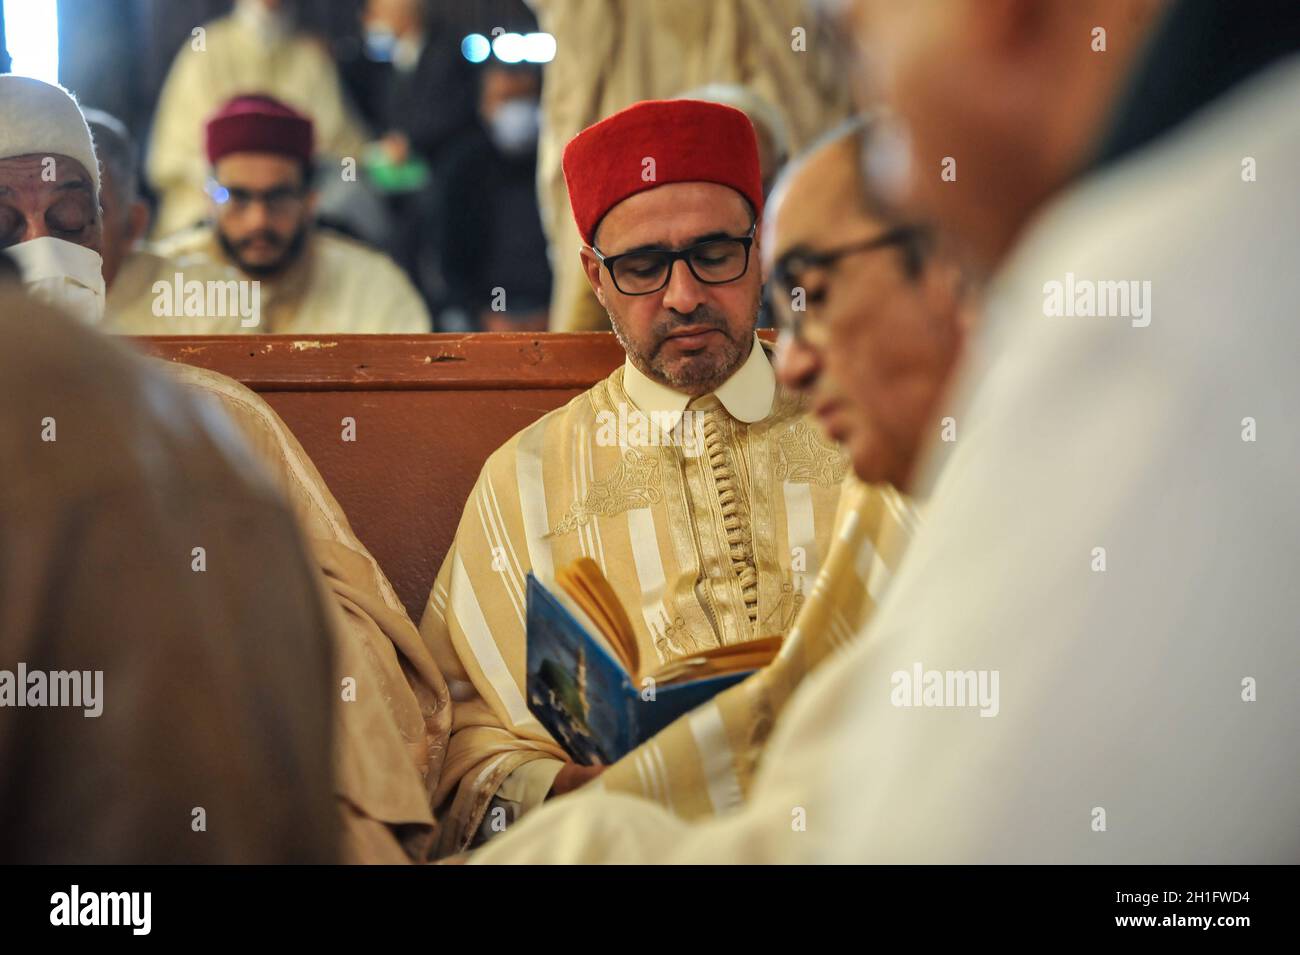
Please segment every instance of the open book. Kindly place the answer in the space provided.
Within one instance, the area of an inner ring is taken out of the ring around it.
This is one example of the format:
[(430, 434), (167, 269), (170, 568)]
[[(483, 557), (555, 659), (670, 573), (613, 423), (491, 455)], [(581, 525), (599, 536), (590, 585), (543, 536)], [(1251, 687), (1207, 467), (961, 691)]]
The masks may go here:
[(596, 563), (583, 557), (555, 575), (559, 593), (553, 593), (529, 574), (527, 590), (527, 689), (529, 709), (576, 762), (589, 765), (612, 763), (674, 720), (771, 661), (780, 648), (780, 636), (711, 649), (649, 668), (640, 658), (638, 642), (626, 612)]

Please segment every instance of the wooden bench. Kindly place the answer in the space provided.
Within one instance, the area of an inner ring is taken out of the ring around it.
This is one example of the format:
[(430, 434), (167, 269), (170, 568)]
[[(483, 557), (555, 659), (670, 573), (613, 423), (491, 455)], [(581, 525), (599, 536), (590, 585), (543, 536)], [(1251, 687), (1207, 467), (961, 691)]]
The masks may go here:
[[(516, 432), (604, 378), (623, 361), (623, 350), (611, 333), (434, 335), (417, 336), (221, 336), (140, 338), (136, 342), (158, 357), (214, 370), (235, 379), (261, 394), (283, 419), (311, 457), (357, 533), (385, 571), (414, 621), (419, 621), (433, 581), (454, 536), (466, 499), (487, 456)], [(355, 441), (343, 441), (343, 418), (355, 418)]]
[[(518, 431), (601, 380), (622, 363), (625, 354), (611, 332), (582, 333), (292, 336), (188, 336), (137, 338), (136, 342), (158, 357), (210, 369), (234, 378), (262, 395), (288, 425), (313, 460), (358, 535), (384, 570), (417, 625), (434, 579), (452, 541), (466, 501), (486, 457)], [(355, 419), (355, 441), (343, 441), (343, 418)], [(771, 341), (772, 331), (759, 332)]]

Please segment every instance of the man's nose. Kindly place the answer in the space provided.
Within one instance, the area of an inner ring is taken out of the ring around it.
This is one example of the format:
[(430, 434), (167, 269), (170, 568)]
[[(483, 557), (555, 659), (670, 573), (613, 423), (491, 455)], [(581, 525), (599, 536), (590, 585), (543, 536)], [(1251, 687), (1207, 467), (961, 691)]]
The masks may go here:
[(271, 216), (267, 203), (261, 200), (250, 202), (245, 210), (242, 223), (249, 229), (259, 231), (265, 230), (270, 224)]
[(783, 332), (778, 341), (776, 370), (778, 380), (785, 387), (796, 390), (806, 390), (814, 384), (819, 376), (821, 367), (821, 360), (818, 351), (803, 341), (797, 339), (789, 332)]
[(663, 304), (665, 308), (684, 315), (692, 313), (706, 299), (703, 285), (698, 281), (690, 270), (685, 260), (678, 260), (671, 265), (668, 283), (664, 291)]
[(24, 242), (43, 237), (49, 237), (51, 233), (45, 221), (44, 216), (39, 215), (26, 217), (26, 227), (22, 241)]

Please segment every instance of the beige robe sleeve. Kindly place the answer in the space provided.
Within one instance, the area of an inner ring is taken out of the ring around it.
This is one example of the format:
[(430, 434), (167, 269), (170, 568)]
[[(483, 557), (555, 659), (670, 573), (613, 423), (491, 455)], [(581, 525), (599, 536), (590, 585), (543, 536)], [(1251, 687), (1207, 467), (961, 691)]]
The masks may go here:
[(771, 733), (789, 698), (808, 676), (828, 658), (853, 643), (862, 632), (898, 568), (919, 519), (910, 501), (887, 485), (865, 485), (851, 479), (840, 499), (841, 505), (830, 553), (773, 664), (679, 718), (610, 767), (598, 780), (606, 791), (624, 792), (658, 802), (685, 819), (705, 818), (735, 809), (749, 797)]
[(344, 859), (353, 862), (421, 861), (429, 857), (436, 834), (430, 799), (441, 773), (451, 725), (451, 703), (445, 681), (381, 569), (351, 529), (346, 517), (303, 449), (272, 409), (257, 395), (229, 378), (191, 366), (167, 365), (168, 370), (186, 384), (215, 398), (236, 423), (293, 507), (329, 594), (340, 638), (336, 647), (337, 707), (336, 785), (344, 827)]
[[(553, 770), (568, 757), (526, 707), (526, 640), (523, 583), (531, 565), (516, 493), (515, 458), (516, 437), (488, 460), (468, 500), (455, 539), (437, 577), (420, 625), (421, 634), (448, 683), (455, 705), (451, 741), (434, 803), (442, 815), (438, 855), (462, 851), (472, 842), (502, 784), (523, 767), (542, 760)], [(515, 777), (515, 788), (530, 789), (523, 775)]]

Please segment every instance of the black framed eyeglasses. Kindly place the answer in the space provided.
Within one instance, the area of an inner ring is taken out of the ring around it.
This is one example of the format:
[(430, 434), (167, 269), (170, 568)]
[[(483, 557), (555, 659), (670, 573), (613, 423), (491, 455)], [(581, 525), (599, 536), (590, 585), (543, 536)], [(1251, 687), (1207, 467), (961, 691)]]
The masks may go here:
[(743, 237), (726, 236), (707, 240), (680, 250), (650, 249), (607, 256), (593, 245), (592, 251), (609, 272), (616, 288), (624, 295), (645, 295), (660, 291), (669, 283), (673, 267), (678, 260), (684, 260), (694, 278), (703, 284), (720, 285), (735, 281), (746, 274), (757, 223)]
[(210, 179), (208, 185), (207, 192), (219, 206), (230, 208), (240, 214), (256, 203), (264, 204), (269, 214), (275, 216), (282, 216), (296, 210), (309, 193), (305, 186), (283, 186), (264, 191), (247, 190), (241, 187), (227, 187), (215, 179)]
[[(772, 270), (774, 289), (787, 299), (792, 298), (795, 289), (807, 289), (804, 280), (807, 273), (815, 269), (829, 269), (846, 256), (887, 248), (900, 247), (905, 255), (904, 266), (909, 276), (915, 277), (919, 275), (923, 266), (930, 233), (927, 228), (911, 225), (895, 227), (868, 239), (823, 251), (814, 251), (802, 246), (798, 246), (786, 252), (774, 262)], [(804, 340), (803, 328), (806, 308), (798, 310), (774, 302), (779, 326), (792, 334), (795, 340)]]
[[(926, 231), (914, 226), (900, 226), (863, 241), (824, 251), (814, 251), (802, 246), (789, 250), (776, 260), (773, 266), (772, 277), (776, 284), (787, 294), (797, 287), (803, 287), (802, 277), (808, 270), (829, 268), (846, 256), (888, 247), (903, 246), (915, 250), (918, 260)], [(909, 271), (914, 271), (914, 267), (908, 262)]]

